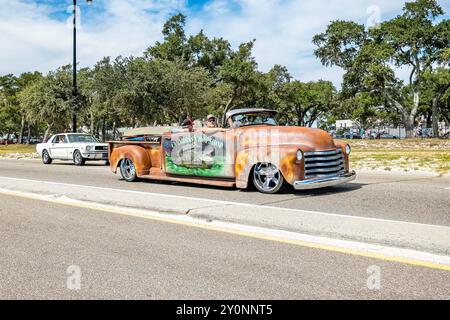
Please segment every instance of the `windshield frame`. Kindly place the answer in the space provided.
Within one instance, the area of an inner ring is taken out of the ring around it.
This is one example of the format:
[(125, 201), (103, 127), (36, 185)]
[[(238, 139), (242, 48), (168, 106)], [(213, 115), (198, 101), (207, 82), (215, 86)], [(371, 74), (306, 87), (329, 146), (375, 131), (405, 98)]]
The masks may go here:
[[(99, 143), (99, 141), (94, 135), (88, 134), (70, 134), (72, 135), (67, 135), (67, 136), (69, 143)], [(88, 137), (92, 138), (92, 141), (84, 141), (74, 140), (74, 137)]]
[[(261, 125), (274, 126), (278, 126), (278, 122), (276, 119), (275, 115), (270, 112), (258, 111), (260, 112), (250, 112), (240, 113), (233, 115), (228, 118), (227, 123), (226, 122), (227, 127), (230, 127), (230, 125), (229, 120), (230, 122), (230, 119), (233, 124), (232, 128), (237, 128), (251, 126), (256, 125), (254, 126)], [(258, 115), (261, 114), (265, 114), (267, 117), (267, 119), (272, 119), (274, 123), (265, 123), (267, 122), (240, 124), (242, 125), (236, 126), (234, 124), (237, 121), (233, 118), (240, 116), (247, 115)]]

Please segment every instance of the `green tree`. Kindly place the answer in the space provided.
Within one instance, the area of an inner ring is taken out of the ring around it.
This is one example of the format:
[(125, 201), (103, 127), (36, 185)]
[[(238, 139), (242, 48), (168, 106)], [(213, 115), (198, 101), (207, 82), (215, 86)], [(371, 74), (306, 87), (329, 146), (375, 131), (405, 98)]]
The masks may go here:
[(237, 50), (231, 53), (230, 59), (226, 60), (220, 69), (219, 76), (222, 82), (229, 90), (229, 97), (224, 108), (222, 121), (224, 121), (225, 114), (234, 107), (238, 105), (239, 100), (243, 100), (246, 95), (253, 94), (257, 90), (260, 83), (260, 75), (257, 70), (257, 64), (255, 59), (252, 55), (252, 51), (254, 44), (254, 40), (250, 42), (241, 44)]
[[(21, 117), (20, 128), (18, 137), (19, 143), (23, 143), (23, 137), (25, 129), (25, 126), (27, 126), (27, 138), (26, 140), (28, 145), (30, 142), (32, 125), (36, 124), (34, 120), (27, 117), (27, 110), (22, 106), (18, 100), (17, 101), (18, 105), (18, 109)], [(28, 86), (38, 81), (42, 78), (42, 74), (39, 72), (28, 72), (20, 75), (16, 80), (18, 88), (18, 92), (22, 91)]]
[(450, 69), (440, 67), (434, 70), (430, 70), (426, 72), (423, 76), (424, 80), (422, 84), (423, 86), (421, 90), (425, 99), (422, 99), (431, 107), (429, 110), (432, 120), (433, 133), (434, 137), (438, 137), (439, 131), (438, 123), (440, 119), (440, 116), (445, 117), (445, 109), (448, 97), (450, 94)]
[(83, 97), (84, 111), (82, 115), (84, 122), (89, 128), (92, 134), (98, 135), (101, 127), (101, 136), (103, 140), (107, 140), (107, 134), (108, 128), (112, 128), (112, 138), (116, 138), (116, 128), (123, 124), (120, 115), (120, 105), (117, 104), (118, 94), (125, 82), (125, 77), (127, 65), (129, 61), (129, 58), (118, 57), (112, 61), (110, 57), (105, 57), (94, 65), (93, 69), (86, 69), (80, 70), (80, 92)]
[(187, 40), (184, 29), (186, 21), (186, 16), (180, 13), (169, 18), (164, 24), (162, 32), (164, 38), (164, 42), (157, 41), (154, 46), (149, 47), (146, 51), (145, 54), (147, 58), (153, 58), (171, 61), (180, 60), (189, 62), (191, 55), (191, 53), (187, 44)]
[(186, 68), (184, 62), (179, 60), (174, 61), (162, 60), (148, 60), (141, 58), (135, 58), (127, 66), (124, 84), (121, 88), (118, 94), (118, 103), (122, 105), (122, 112), (132, 118), (132, 125), (136, 126), (155, 123), (166, 124), (180, 121), (182, 117), (187, 115), (200, 116), (205, 105), (205, 96), (211, 85), (212, 80), (206, 69), (199, 67)]
[(336, 90), (331, 82), (321, 80), (314, 82), (310, 82), (304, 83), (296, 80), (285, 84), (285, 94), (283, 98), (284, 104), (280, 111), (280, 117), (285, 119), (288, 124), (311, 127), (319, 120), (331, 112), (336, 95)]
[(10, 74), (9, 75), (1, 76), (0, 79), (0, 133), (7, 136), (6, 139), (8, 140), (12, 134), (17, 133), (20, 127), (20, 114), (18, 108), (16, 97), (19, 89), (17, 83), (17, 79), (14, 75)]
[[(363, 26), (353, 22), (339, 21), (332, 22), (324, 33), (316, 35), (313, 39), (314, 44), (318, 47), (315, 51), (316, 56), (327, 66), (337, 65), (345, 70), (343, 90), (347, 95), (365, 91), (384, 95), (390, 105), (394, 107), (400, 113), (407, 132), (407, 136), (411, 137), (422, 94), (421, 90), (424, 79), (424, 74), (432, 69), (435, 64), (448, 65), (449, 61), (444, 59), (448, 55), (449, 41), (449, 19), (444, 19), (438, 23), (434, 23), (444, 12), (435, 0), (419, 0), (405, 3), (402, 14), (388, 21), (381, 23), (378, 28), (372, 28), (366, 31)], [(407, 67), (411, 69), (407, 85), (396, 76), (394, 67)]]
[(47, 76), (43, 77), (27, 86), (17, 95), (21, 106), (26, 112), (26, 117), (45, 124), (44, 140), (47, 139), (51, 130), (56, 130), (61, 131), (68, 130), (68, 125), (70, 122), (73, 105), (73, 97), (71, 87), (71, 65), (59, 68), (54, 72), (50, 72)]

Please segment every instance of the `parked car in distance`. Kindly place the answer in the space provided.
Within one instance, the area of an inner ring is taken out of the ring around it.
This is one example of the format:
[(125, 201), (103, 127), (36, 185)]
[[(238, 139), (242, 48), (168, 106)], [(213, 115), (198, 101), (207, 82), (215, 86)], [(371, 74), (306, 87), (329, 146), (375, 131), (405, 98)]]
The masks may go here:
[(398, 137), (397, 136), (386, 133), (381, 133), (383, 134), (377, 135), (376, 139), (398, 139)]
[(370, 138), (371, 140), (378, 139), (398, 139), (398, 136), (392, 135), (385, 132), (382, 132), (378, 133), (372, 133), (370, 134)]
[(96, 160), (108, 160), (108, 143), (100, 143), (93, 135), (77, 133), (64, 133), (54, 135), (45, 143), (40, 143), (36, 145), (36, 150), (42, 158), (43, 164), (51, 164), (53, 160), (57, 159), (60, 160), (72, 160), (75, 165), (79, 166), (83, 165), (85, 161)]
[(361, 139), (363, 138), (359, 135), (343, 134), (345, 135), (337, 135), (333, 138), (338, 139)]
[(163, 127), (138, 128), (124, 134), (125, 140), (109, 142), (109, 160), (111, 169), (115, 174), (118, 170), (124, 180), (131, 182), (141, 178), (212, 185), (245, 189), (252, 184), (261, 193), (276, 193), (289, 184), (296, 190), (312, 189), (342, 184), (355, 179), (356, 173), (349, 168), (349, 157), (351, 150), (349, 144), (343, 141), (335, 141), (326, 131), (311, 128), (277, 125), (275, 117), (277, 111), (261, 109), (237, 109), (226, 113), (226, 126), (222, 128), (194, 128), (190, 129)]
[(31, 137), (29, 142), (28, 140), (28, 137), (24, 137), (22, 140), (22, 143), (25, 144), (33, 144), (42, 143), (44, 139), (36, 137)]

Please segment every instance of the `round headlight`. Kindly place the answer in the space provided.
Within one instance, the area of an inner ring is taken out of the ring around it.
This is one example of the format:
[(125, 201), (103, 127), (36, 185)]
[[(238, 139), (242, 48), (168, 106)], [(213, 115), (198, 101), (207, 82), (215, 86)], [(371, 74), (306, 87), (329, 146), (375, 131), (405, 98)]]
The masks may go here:
[(299, 161), (303, 159), (303, 152), (300, 150), (298, 150), (296, 154), (297, 160)]
[(346, 150), (345, 150), (347, 155), (349, 155), (351, 153), (351, 149), (350, 145), (346, 145)]
[(92, 147), (90, 146), (86, 146), (86, 150), (89, 151), (90, 151)]

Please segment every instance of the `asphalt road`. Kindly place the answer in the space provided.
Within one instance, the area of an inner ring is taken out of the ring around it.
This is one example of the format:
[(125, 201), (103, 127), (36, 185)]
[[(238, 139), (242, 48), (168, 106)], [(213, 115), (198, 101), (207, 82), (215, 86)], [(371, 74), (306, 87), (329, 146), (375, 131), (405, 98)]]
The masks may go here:
[(77, 167), (67, 162), (55, 162), (49, 166), (43, 165), (40, 161), (26, 160), (0, 160), (0, 176), (7, 177), (39, 180), (113, 188), (200, 198), (266, 205), (279, 207), (375, 218), (438, 225), (450, 226), (450, 177), (432, 177), (413, 175), (368, 174), (358, 173), (356, 181), (344, 185), (309, 191), (290, 191), (283, 194), (269, 195), (262, 194), (255, 191), (239, 191), (235, 189), (166, 182), (143, 181), (134, 183), (128, 183), (120, 179), (120, 175), (114, 175), (107, 166), (103, 166), (99, 163), (89, 163), (83, 167)]
[[(421, 298), (448, 299), (450, 291), (450, 272), (287, 244), (139, 218), (119, 215), (0, 194), (0, 299), (89, 299), (93, 298), (112, 299), (298, 299), (306, 298), (313, 299), (331, 298), (336, 299), (417, 299)], [(67, 288), (68, 270), (73, 265), (80, 271), (80, 290), (71, 290)], [(380, 288), (375, 290), (368, 289), (368, 270), (380, 270)], [(75, 168), (54, 166), (56, 173), (62, 168), (67, 171)], [(97, 172), (100, 168), (88, 168), (87, 172)], [(165, 188), (180, 188), (166, 185)]]

